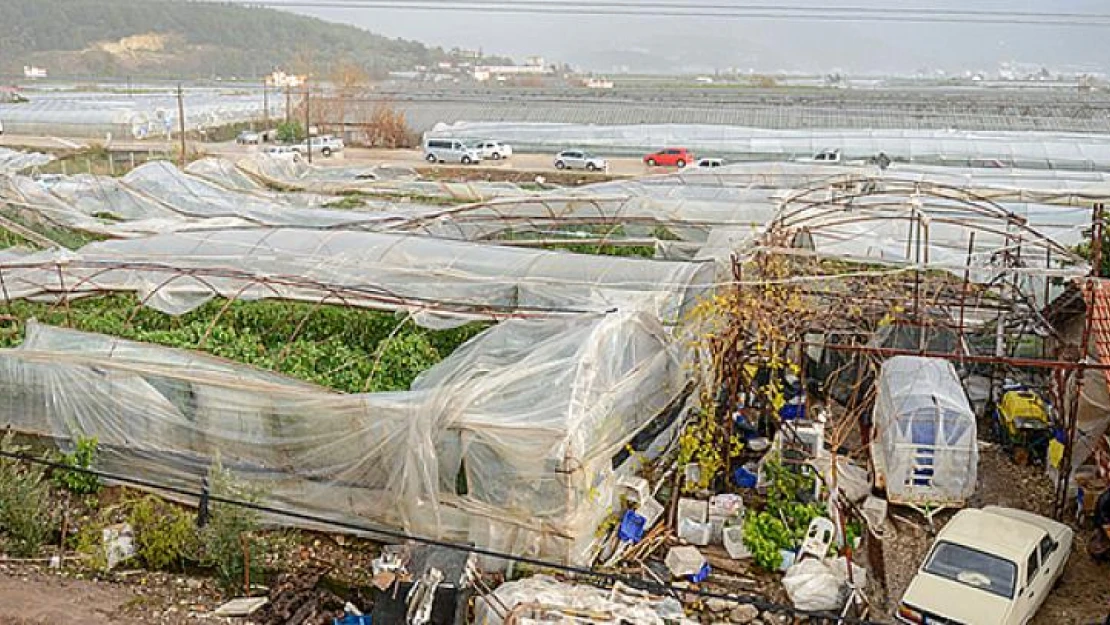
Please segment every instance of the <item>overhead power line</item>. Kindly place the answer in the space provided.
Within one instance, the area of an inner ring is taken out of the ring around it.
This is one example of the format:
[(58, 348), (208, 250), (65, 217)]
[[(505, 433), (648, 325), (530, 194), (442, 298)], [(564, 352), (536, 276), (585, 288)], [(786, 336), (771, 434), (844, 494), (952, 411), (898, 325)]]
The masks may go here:
[(744, 4), (704, 4), (690, 5), (674, 2), (645, 2), (633, 0), (601, 0), (594, 2), (575, 0), (560, 2), (547, 0), (232, 0), (232, 4), (273, 8), (359, 9), (562, 15), (571, 16), (605, 16), (706, 17), (729, 19), (760, 19), (797, 21), (935, 23), (1105, 27), (1110, 26), (1110, 14), (1102, 13), (1004, 11), (900, 7), (868, 7), (852, 6), (812, 7), (792, 5), (777, 6)]

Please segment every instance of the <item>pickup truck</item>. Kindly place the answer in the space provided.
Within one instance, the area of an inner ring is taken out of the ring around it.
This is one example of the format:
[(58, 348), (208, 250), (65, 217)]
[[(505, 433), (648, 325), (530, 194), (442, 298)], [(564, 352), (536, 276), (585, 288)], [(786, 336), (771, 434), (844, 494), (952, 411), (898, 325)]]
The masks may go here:
[[(320, 154), (326, 157), (330, 157), (335, 153), (342, 151), (345, 147), (342, 140), (333, 136), (326, 135), (311, 138), (311, 147), (313, 154)], [(299, 153), (304, 154), (308, 153), (309, 144), (307, 140), (293, 146), (293, 149)]]

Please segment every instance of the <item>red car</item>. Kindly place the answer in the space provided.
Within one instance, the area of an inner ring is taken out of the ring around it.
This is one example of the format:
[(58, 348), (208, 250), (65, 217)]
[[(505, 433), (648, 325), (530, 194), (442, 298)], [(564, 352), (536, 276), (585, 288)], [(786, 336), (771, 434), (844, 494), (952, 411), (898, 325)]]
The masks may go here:
[(675, 166), (681, 168), (696, 160), (694, 154), (685, 148), (668, 148), (651, 154), (646, 155), (643, 159), (644, 164), (652, 167), (659, 166)]

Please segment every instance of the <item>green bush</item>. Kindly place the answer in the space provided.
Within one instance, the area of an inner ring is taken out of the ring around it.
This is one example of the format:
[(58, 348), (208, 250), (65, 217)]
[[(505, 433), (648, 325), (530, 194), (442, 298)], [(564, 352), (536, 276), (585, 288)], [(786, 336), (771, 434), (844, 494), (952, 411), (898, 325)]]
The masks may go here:
[(134, 504), (129, 515), (129, 520), (135, 535), (136, 554), (148, 568), (155, 570), (182, 569), (186, 561), (196, 560), (199, 539), (194, 519), (189, 513), (181, 508), (152, 495), (147, 495)]
[(278, 124), (276, 131), (276, 137), (278, 141), (286, 143), (294, 143), (305, 139), (305, 132), (303, 127), (298, 121), (290, 121)]
[[(98, 476), (88, 473), (58, 469), (53, 472), (52, 479), (57, 486), (76, 494), (84, 495), (98, 493), (101, 486)], [(58, 462), (67, 466), (82, 469), (93, 469), (98, 449), (98, 441), (95, 437), (89, 438), (81, 437), (77, 439), (74, 451), (60, 456)]]
[[(45, 471), (42, 467), (0, 457), (0, 530), (6, 537), (6, 548), (15, 557), (34, 557), (53, 532), (55, 516), (50, 504), (49, 489)], [(14, 446), (13, 435), (9, 430), (0, 441), (0, 450), (11, 453), (25, 453), (27, 448)]]
[[(202, 564), (213, 568), (220, 583), (228, 594), (237, 594), (244, 590), (245, 571), (249, 570), (249, 576), (253, 583), (262, 580), (263, 546), (259, 536), (260, 524), (260, 515), (257, 511), (237, 505), (214, 502), (210, 506), (209, 522), (200, 532)], [(211, 492), (215, 496), (248, 503), (259, 503), (264, 495), (262, 490), (235, 479), (229, 471), (217, 463), (212, 470)]]

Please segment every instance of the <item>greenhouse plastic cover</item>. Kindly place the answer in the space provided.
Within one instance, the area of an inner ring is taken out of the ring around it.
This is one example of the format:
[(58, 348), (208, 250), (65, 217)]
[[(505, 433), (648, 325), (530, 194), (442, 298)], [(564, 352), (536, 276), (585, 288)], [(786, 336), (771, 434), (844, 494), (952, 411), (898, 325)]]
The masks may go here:
[(667, 262), (632, 258), (604, 258), (562, 252), (483, 245), (407, 235), (362, 232), (255, 228), (166, 234), (144, 238), (91, 243), (77, 252), (53, 251), (28, 254), (17, 251), (0, 252), (0, 266), (6, 298), (43, 297), (53, 293), (136, 292), (146, 305), (169, 314), (183, 314), (218, 296), (248, 300), (270, 298), (341, 303), (348, 305), (410, 312), (420, 325), (446, 328), (475, 319), (497, 319), (510, 314), (555, 315), (622, 310), (649, 311), (665, 321), (677, 321), (700, 294), (713, 284), (712, 263)]
[(883, 468), (888, 498), (895, 503), (961, 505), (969, 499), (976, 487), (978, 454), (976, 419), (953, 365), (944, 359), (896, 356), (884, 361), (878, 381), (874, 418), (877, 434), (872, 446), (876, 461)]
[(0, 178), (0, 199), (23, 209), (38, 213), (49, 222), (69, 228), (120, 238), (180, 230), (259, 226), (289, 226), (322, 228), (381, 229), (390, 221), (401, 221), (403, 217), (386, 211), (366, 212), (318, 208), (319, 204), (330, 199), (261, 192), (248, 193), (230, 190), (202, 178), (183, 173), (168, 161), (156, 161), (139, 166), (121, 178), (87, 175), (47, 177), (38, 179), (22, 176)]
[[(501, 549), (582, 563), (590, 560), (595, 528), (617, 502), (613, 459), (639, 431), (679, 399), (685, 387), (685, 373), (661, 325), (646, 314), (625, 313), (546, 320), (508, 320), (482, 333), (418, 378), (411, 391), (347, 396), (213, 357), (28, 322), (26, 339), (19, 348), (0, 350), (0, 421), (25, 432), (72, 441), (82, 436), (99, 439), (98, 467), (109, 472), (195, 491), (215, 458), (238, 477), (264, 486), (278, 507)], [(457, 491), (462, 471), (467, 494)]]
[(701, 154), (727, 155), (734, 154), (764, 160), (806, 158), (824, 150), (840, 149), (844, 160), (867, 159), (883, 153), (896, 160), (931, 163), (944, 162), (966, 163), (970, 161), (998, 159), (1012, 166), (1054, 169), (1110, 169), (1110, 136), (1086, 133), (1014, 131), (808, 129), (804, 130), (776, 130), (703, 124), (650, 124), (608, 125), (508, 122), (462, 122), (439, 124), (424, 136), (428, 138), (484, 139), (491, 137), (519, 146), (560, 150), (571, 146), (616, 152), (650, 152), (665, 146), (682, 146)]
[(56, 159), (53, 155), (35, 152), (28, 152), (12, 150), (8, 148), (0, 147), (0, 176), (17, 173), (25, 169), (46, 165)]
[[(168, 89), (158, 93), (138, 93), (128, 94), (104, 92), (54, 91), (36, 92), (31, 102), (0, 104), (0, 118), (12, 134), (103, 137), (110, 133), (120, 138), (141, 139), (152, 137), (167, 137), (179, 127), (177, 97)], [(264, 99), (261, 94), (245, 94), (234, 89), (216, 89), (188, 88), (184, 95), (186, 130), (200, 130), (262, 118), (264, 111)], [(269, 104), (271, 117), (280, 117), (283, 105), (274, 97)]]

